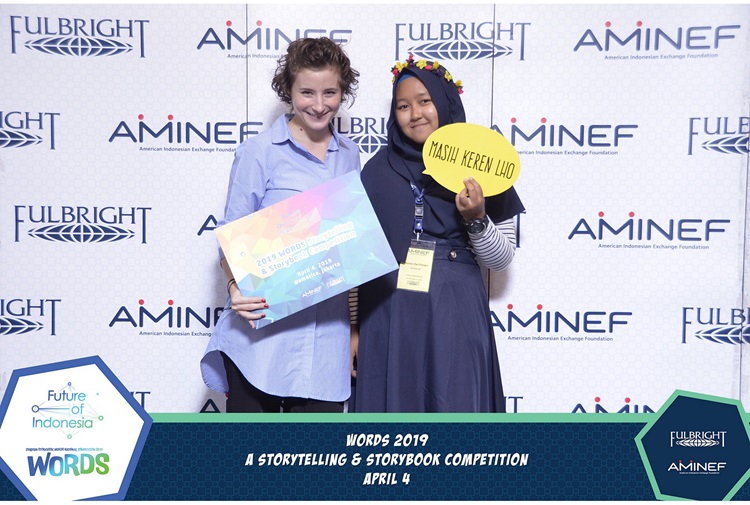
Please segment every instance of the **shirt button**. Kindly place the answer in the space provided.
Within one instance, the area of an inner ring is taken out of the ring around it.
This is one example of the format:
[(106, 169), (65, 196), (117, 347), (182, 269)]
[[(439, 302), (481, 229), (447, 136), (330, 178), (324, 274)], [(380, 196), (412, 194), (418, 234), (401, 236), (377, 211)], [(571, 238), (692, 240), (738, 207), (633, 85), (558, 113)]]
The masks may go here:
[(456, 259), (457, 257), (457, 253), (455, 250), (451, 250), (448, 255), (450, 260), (452, 261)]

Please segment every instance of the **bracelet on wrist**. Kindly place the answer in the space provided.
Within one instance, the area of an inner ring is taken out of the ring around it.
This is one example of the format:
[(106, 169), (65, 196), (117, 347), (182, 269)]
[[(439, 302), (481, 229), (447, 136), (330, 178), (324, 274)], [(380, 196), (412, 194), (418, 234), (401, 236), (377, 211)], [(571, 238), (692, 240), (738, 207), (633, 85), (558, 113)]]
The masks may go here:
[(227, 282), (227, 291), (230, 295), (230, 289), (232, 284), (237, 284), (235, 279), (233, 278)]

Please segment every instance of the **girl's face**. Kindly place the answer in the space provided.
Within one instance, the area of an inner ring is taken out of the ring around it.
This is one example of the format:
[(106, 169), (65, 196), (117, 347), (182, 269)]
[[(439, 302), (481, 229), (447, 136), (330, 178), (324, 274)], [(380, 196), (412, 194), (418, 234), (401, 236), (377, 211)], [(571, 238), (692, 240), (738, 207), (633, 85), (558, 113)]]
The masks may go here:
[(405, 78), (397, 87), (395, 99), (395, 110), (397, 122), (402, 132), (411, 140), (420, 145), (439, 127), (438, 113), (433, 103), (429, 92), (422, 82), (416, 77)]
[(292, 107), (294, 115), (292, 121), (309, 135), (319, 134), (327, 130), (329, 124), (340, 108), (342, 97), (342, 91), (339, 84), (339, 72), (331, 68), (324, 69), (303, 69), (296, 74), (291, 90)]

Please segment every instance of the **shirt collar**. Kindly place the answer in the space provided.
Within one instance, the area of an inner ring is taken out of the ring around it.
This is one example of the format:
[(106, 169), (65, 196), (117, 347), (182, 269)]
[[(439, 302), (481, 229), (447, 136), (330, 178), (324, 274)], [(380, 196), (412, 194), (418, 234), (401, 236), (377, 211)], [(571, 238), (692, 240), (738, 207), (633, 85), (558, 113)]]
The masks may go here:
[[(294, 116), (290, 114), (284, 114), (275, 121), (272, 126), (272, 142), (275, 144), (281, 144), (287, 142), (298, 144), (294, 141), (287, 122)], [(331, 127), (332, 136), (327, 149), (329, 151), (338, 151), (341, 137), (335, 128)]]

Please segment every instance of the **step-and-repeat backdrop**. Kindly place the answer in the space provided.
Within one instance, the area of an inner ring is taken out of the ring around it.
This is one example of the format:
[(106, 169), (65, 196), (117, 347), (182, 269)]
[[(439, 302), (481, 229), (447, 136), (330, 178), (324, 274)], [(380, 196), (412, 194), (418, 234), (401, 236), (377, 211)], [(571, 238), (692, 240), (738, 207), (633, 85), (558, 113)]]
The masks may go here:
[(738, 399), (750, 409), (748, 258), (748, 139), (750, 124), (750, 5), (355, 5), (52, 5), (0, 5), (0, 394), (15, 369), (98, 354), (149, 412), (224, 411), (224, 398), (203, 386), (198, 364), (227, 295), (213, 230), (222, 212), (233, 152), (240, 142), (264, 130), (283, 111), (269, 85), (277, 60), (292, 39), (326, 35), (342, 43), (361, 76), (358, 98), (335, 119), (335, 127), (359, 144), (363, 165), (385, 142), (393, 63), (410, 55), (442, 62), (463, 85), (468, 121), (497, 129), (513, 143), (521, 155), (521, 175), (516, 186), (528, 211), (518, 217), (518, 251), (510, 269), (486, 277), (509, 410), (517, 412), (654, 412), (678, 389)]

